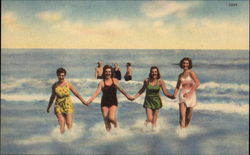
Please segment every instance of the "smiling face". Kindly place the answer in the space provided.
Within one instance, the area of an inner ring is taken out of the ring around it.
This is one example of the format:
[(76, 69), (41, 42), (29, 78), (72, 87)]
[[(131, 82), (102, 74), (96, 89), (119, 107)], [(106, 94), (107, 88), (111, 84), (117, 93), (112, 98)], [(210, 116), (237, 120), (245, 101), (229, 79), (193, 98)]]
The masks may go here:
[(182, 63), (183, 70), (184, 69), (186, 70), (189, 69), (189, 61), (188, 60), (184, 60)]
[(182, 59), (179, 64), (180, 68), (185, 69), (183, 70), (191, 69), (193, 65), (192, 64), (192, 59), (187, 57), (186, 57)]
[(105, 78), (108, 78), (106, 79), (111, 78), (112, 73), (111, 68), (107, 68), (104, 72)]
[(156, 68), (152, 68), (154, 69), (151, 69), (150, 76), (151, 74), (151, 78), (156, 79), (157, 79), (158, 75), (158, 70)]
[(65, 73), (62, 72), (62, 73), (57, 74), (58, 80), (59, 82), (63, 82), (65, 78)]

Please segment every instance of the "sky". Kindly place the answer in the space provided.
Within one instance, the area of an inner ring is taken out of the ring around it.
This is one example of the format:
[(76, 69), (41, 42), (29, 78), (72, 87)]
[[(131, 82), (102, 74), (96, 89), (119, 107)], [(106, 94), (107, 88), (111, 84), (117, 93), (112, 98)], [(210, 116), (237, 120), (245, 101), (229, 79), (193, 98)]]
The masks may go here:
[(249, 1), (225, 1), (221, 0), (205, 1), (145, 1), (139, 0), (135, 1), (131, 0), (127, 1), (111, 1), (99, 0), (90, 1), (86, 0), (82, 1), (78, 0), (68, 1), (53, 0), (49, 1), (45, 0), (15, 0), (1, 0), (1, 48), (44, 48), (67, 49), (249, 49)]

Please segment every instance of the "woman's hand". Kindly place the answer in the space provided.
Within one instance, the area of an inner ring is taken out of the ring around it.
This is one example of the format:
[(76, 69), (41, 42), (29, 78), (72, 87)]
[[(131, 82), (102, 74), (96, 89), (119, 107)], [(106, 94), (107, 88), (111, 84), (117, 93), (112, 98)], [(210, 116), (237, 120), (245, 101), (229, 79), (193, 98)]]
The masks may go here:
[(87, 102), (86, 101), (82, 101), (83, 104), (87, 106), (88, 106)]
[(183, 97), (188, 98), (190, 98), (192, 96), (193, 92), (190, 91), (190, 92), (184, 94)]
[(90, 98), (86, 103), (87, 106), (90, 105), (90, 104), (92, 101)]
[(177, 98), (173, 95), (169, 96), (170, 99), (175, 99)]
[(47, 108), (47, 113), (49, 113), (49, 108)]
[(128, 100), (133, 101), (135, 98), (129, 95), (127, 98)]

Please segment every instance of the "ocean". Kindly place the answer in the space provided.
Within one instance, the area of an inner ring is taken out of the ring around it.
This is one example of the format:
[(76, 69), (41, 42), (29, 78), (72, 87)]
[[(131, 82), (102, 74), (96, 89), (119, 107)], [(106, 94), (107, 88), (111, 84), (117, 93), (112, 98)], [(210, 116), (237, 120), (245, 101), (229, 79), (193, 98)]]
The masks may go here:
[[(99, 49), (2, 49), (1, 54), (1, 154), (171, 154), (190, 154), (194, 155), (215, 154), (226, 155), (230, 154), (245, 155), (249, 153), (249, 50), (167, 50)], [(99, 81), (94, 78), (94, 69), (97, 65), (97, 61), (101, 61), (105, 64), (113, 65), (115, 63), (119, 64), (123, 75), (125, 74), (127, 62), (131, 62), (133, 69), (133, 80), (126, 82), (123, 78), (120, 82), (121, 87), (131, 95), (135, 95), (142, 86), (143, 82), (148, 76), (150, 67), (155, 65), (159, 67), (161, 75), (169, 92), (173, 94), (178, 76), (182, 71), (178, 64), (183, 57), (190, 57), (193, 61), (193, 69), (199, 78), (201, 83), (197, 91), (197, 105), (194, 109), (191, 125), (183, 131), (179, 130), (178, 124), (179, 118), (178, 99), (173, 100), (166, 98), (161, 92), (161, 97), (163, 101), (163, 107), (160, 111), (157, 130), (153, 131), (143, 125), (146, 117), (144, 108), (142, 107), (145, 93), (133, 101), (129, 101), (118, 91), (119, 106), (117, 115), (120, 127), (110, 133), (106, 133), (100, 108), (101, 93), (88, 108), (81, 104), (77, 98), (73, 97), (75, 109), (74, 118), (74, 125), (72, 131), (68, 131), (62, 136), (59, 132), (57, 120), (53, 112), (53, 106), (50, 113), (46, 112), (52, 84), (57, 81), (56, 71), (60, 66), (67, 70), (66, 79), (74, 85), (83, 98), (87, 100), (95, 91)]]

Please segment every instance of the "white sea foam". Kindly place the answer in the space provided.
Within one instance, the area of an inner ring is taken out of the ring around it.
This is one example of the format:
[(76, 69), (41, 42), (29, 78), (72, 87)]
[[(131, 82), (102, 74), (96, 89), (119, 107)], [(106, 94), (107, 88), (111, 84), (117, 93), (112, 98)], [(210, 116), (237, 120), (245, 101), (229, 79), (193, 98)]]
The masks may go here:
[(191, 136), (199, 134), (203, 134), (207, 132), (206, 129), (203, 128), (198, 126), (192, 125), (188, 126), (190, 127), (184, 128), (180, 128), (179, 126), (175, 128), (175, 133), (178, 138), (183, 139), (188, 138), (186, 137)]
[[(194, 108), (194, 110), (203, 110), (214, 111), (218, 111), (226, 113), (235, 113), (243, 115), (248, 115), (249, 113), (249, 104), (241, 104), (233, 102), (212, 102), (214, 103), (200, 102), (198, 101), (197, 105)], [(164, 97), (162, 97), (163, 105), (163, 109), (174, 109), (178, 110), (179, 109), (179, 105), (178, 100), (171, 100)], [(144, 99), (143, 98), (139, 98), (132, 102), (134, 102), (138, 104), (143, 104)]]
[[(0, 84), (2, 85), (1, 90), (5, 90), (24, 87), (24, 84), (31, 86), (38, 89), (43, 88), (50, 87), (46, 89), (50, 89), (53, 83), (57, 82), (56, 81), (55, 79), (51, 79), (41, 80), (30, 78), (27, 78), (23, 79), (10, 79), (7, 81)], [(213, 81), (208, 81), (210, 82), (201, 83), (201, 84), (198, 89), (202, 90), (215, 89), (229, 90), (240, 91), (244, 91), (249, 92), (249, 85), (247, 84), (226, 83), (220, 83)], [(77, 88), (85, 87), (92, 88), (97, 88), (97, 86), (99, 82), (99, 80), (92, 78), (72, 78), (67, 80), (77, 85)], [(133, 80), (124, 82), (126, 81), (121, 80), (119, 85), (131, 87), (136, 86), (142, 86), (143, 82), (141, 81), (133, 81)], [(176, 81), (174, 81), (164, 80), (167, 85), (168, 89), (174, 89), (176, 85)]]
[(104, 122), (99, 122), (95, 124), (94, 125), (94, 126), (89, 129), (90, 136), (91, 136), (93, 141), (95, 141), (95, 145), (99, 143), (115, 141), (120, 140), (131, 137), (138, 136), (138, 134), (161, 134), (159, 133), (163, 130), (169, 130), (170, 126), (167, 121), (166, 119), (160, 118), (159, 118), (157, 122), (157, 127), (153, 129), (151, 124), (149, 124), (146, 126), (144, 125), (145, 119), (137, 119), (133, 124), (129, 126), (121, 124), (116, 128), (112, 127), (111, 131), (109, 132), (106, 131), (105, 127)]
[(130, 130), (135, 134), (142, 134), (146, 133), (151, 134), (158, 134), (163, 130), (169, 130), (171, 126), (168, 122), (166, 118), (162, 117), (159, 117), (157, 121), (156, 126), (155, 128), (152, 128), (152, 124), (148, 123), (147, 124), (146, 126), (145, 123), (145, 119), (138, 119), (129, 127), (129, 131)]
[(85, 134), (85, 129), (83, 128), (85, 128), (84, 124), (76, 123), (74, 123), (72, 129), (68, 130), (70, 129), (65, 128), (66, 130), (64, 134), (61, 134), (60, 131), (59, 127), (54, 128), (51, 133), (51, 136), (53, 140), (61, 142), (71, 142), (80, 138)]
[[(249, 114), (249, 104), (241, 104), (233, 102), (215, 102), (211, 103), (207, 102), (199, 102), (199, 100), (196, 106), (195, 105), (195, 110), (201, 110), (216, 111), (220, 111), (226, 113), (236, 113), (245, 115)], [(5, 94), (1, 94), (1, 99), (4, 99), (10, 101), (36, 101), (34, 102), (40, 101), (44, 101), (48, 102), (49, 96), (39, 95), (17, 95), (19, 94), (13, 95)], [(170, 108), (174, 109), (178, 109), (179, 107), (178, 100), (171, 100), (165, 97), (162, 97), (163, 104), (163, 108), (166, 109), (170, 109)], [(144, 100), (144, 96), (143, 95), (132, 102), (138, 104), (143, 104)], [(90, 104), (100, 104), (101, 98), (101, 96), (99, 96)], [(122, 95), (118, 99), (120, 103), (123, 102), (130, 102)], [(73, 99), (74, 104), (82, 104), (76, 97), (72, 97)], [(87, 100), (90, 97), (86, 97)]]
[[(201, 84), (199, 88), (200, 92), (198, 97), (204, 97), (214, 99), (213, 101), (206, 102), (206, 100), (200, 101), (198, 99), (198, 103), (195, 109), (200, 110), (219, 111), (227, 113), (231, 113), (248, 114), (249, 105), (245, 103), (235, 103), (235, 101), (230, 102), (226, 101), (225, 102), (221, 101), (223, 98), (228, 99), (232, 98), (236, 99), (240, 99), (247, 100), (249, 97), (249, 95), (245, 95), (249, 90), (249, 85), (243, 84), (217, 83), (212, 81)], [(17, 80), (11, 79), (7, 82), (3, 83), (1, 88), (3, 93), (1, 95), (1, 99), (9, 101), (35, 101), (43, 101), (48, 102), (50, 96), (50, 92), (46, 95), (40, 92), (33, 94), (25, 93), (25, 91), (13, 93), (8, 93), (7, 90), (17, 88), (24, 88), (19, 90), (25, 90), (26, 85), (28, 85), (38, 89), (50, 89), (50, 88), (54, 81), (53, 79), (45, 80), (38, 80), (30, 78), (25, 79), (19, 79)], [(98, 84), (98, 80), (91, 78), (86, 79), (82, 78), (73, 78), (69, 80), (76, 83), (78, 88), (88, 88), (89, 95), (87, 91), (83, 97), (86, 101), (94, 92)], [(178, 99), (172, 100), (162, 96), (163, 104), (163, 108), (171, 108), (178, 109)], [(131, 81), (127, 82), (121, 81), (121, 85), (125, 86), (127, 90), (132, 91), (129, 89), (134, 89), (142, 85), (142, 82), (136, 81)], [(143, 104), (144, 100), (145, 92), (140, 97), (132, 102), (139, 104)], [(130, 102), (120, 93), (118, 93), (118, 102)], [(176, 84), (176, 81), (165, 81), (170, 88), (174, 88)], [(92, 104), (100, 104), (101, 98), (101, 93), (94, 101)], [(76, 104), (81, 104), (79, 100), (72, 94), (73, 102)], [(133, 96), (138, 90), (132, 90), (133, 91), (128, 93)], [(221, 100), (216, 101), (216, 96)]]
[(41, 100), (45, 101), (48, 101), (50, 96), (47, 96), (43, 94), (36, 95), (22, 94), (1, 94), (1, 99), (7, 100), (10, 101), (43, 101)]
[(201, 90), (210, 89), (230, 89), (240, 91), (244, 91), (249, 92), (249, 85), (243, 84), (239, 84), (223, 83), (218, 83), (211, 81), (213, 82), (207, 82), (200, 85), (198, 89), (203, 89)]
[(50, 135), (35, 135), (27, 139), (20, 140), (16, 140), (15, 143), (19, 145), (28, 145), (32, 144), (43, 143), (55, 141), (62, 142), (71, 142), (76, 140), (84, 136), (85, 132), (85, 128), (84, 124), (80, 123), (74, 123), (72, 129), (68, 130), (66, 126), (66, 130), (64, 134), (61, 134), (60, 131), (59, 126), (56, 127), (52, 129)]
[(34, 135), (36, 136), (32, 136), (31, 138), (21, 140), (17, 140), (14, 142), (18, 145), (29, 145), (33, 144), (42, 143), (51, 142), (52, 140), (50, 136), (40, 135)]

